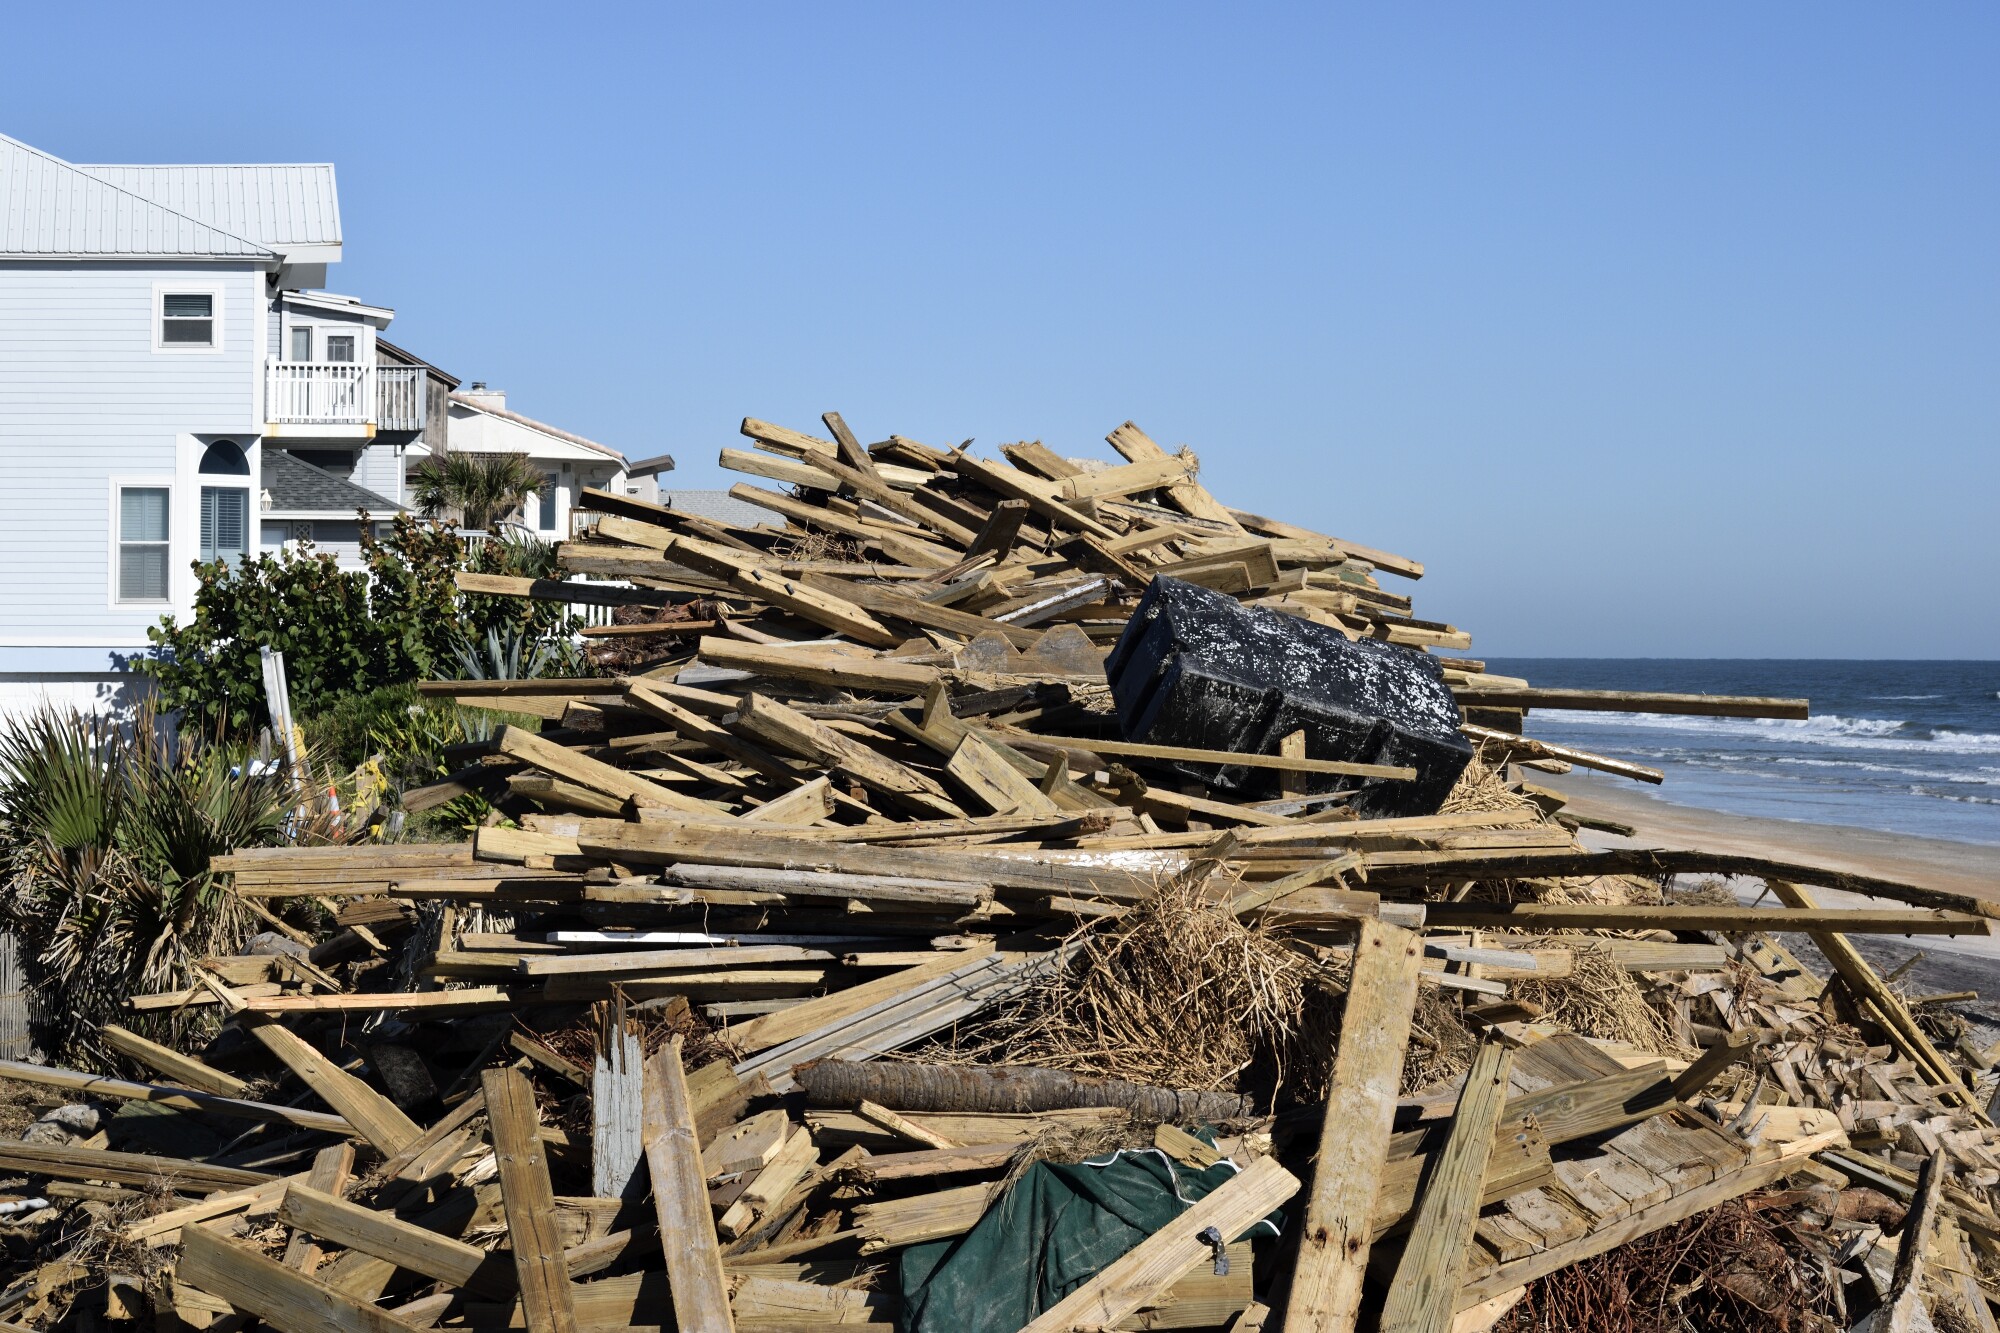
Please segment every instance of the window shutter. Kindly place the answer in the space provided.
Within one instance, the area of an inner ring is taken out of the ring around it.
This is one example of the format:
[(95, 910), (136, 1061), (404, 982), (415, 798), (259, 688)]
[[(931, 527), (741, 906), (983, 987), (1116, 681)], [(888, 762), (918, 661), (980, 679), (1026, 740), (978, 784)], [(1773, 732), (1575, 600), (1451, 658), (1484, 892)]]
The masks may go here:
[(120, 496), (120, 540), (127, 542), (165, 542), (168, 538), (168, 492), (164, 489), (127, 487), (122, 490)]
[(217, 534), (218, 554), (234, 563), (240, 561), (247, 551), (247, 491), (231, 489), (218, 491)]
[(126, 601), (164, 601), (167, 596), (167, 547), (160, 545), (123, 548), (120, 553), (119, 599)]
[(216, 559), (216, 511), (218, 492), (216, 488), (203, 488), (200, 495), (200, 526), (199, 541), (201, 562), (208, 562)]

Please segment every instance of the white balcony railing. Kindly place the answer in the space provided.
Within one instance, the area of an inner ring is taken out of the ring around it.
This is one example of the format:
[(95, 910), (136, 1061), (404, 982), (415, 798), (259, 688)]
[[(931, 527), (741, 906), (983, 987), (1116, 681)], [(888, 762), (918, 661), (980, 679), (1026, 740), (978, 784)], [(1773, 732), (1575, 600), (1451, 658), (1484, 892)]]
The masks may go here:
[(267, 420), (274, 423), (293, 424), (366, 425), (376, 420), (376, 366), (369, 364), (276, 362), (270, 364), (267, 381)]
[(383, 430), (421, 430), (425, 424), (425, 373), (422, 367), (411, 366), (377, 365), (375, 369), (378, 387), (378, 407), (377, 426)]

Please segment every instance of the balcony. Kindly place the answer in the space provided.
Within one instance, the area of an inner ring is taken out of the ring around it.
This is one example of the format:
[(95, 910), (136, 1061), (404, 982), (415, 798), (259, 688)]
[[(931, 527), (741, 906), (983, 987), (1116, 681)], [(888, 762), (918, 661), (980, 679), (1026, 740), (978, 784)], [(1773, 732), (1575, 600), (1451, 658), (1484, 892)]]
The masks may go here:
[(267, 434), (277, 438), (351, 439), (372, 438), (378, 430), (417, 430), (423, 427), (426, 387), (422, 367), (347, 363), (274, 362), (268, 365), (266, 391)]

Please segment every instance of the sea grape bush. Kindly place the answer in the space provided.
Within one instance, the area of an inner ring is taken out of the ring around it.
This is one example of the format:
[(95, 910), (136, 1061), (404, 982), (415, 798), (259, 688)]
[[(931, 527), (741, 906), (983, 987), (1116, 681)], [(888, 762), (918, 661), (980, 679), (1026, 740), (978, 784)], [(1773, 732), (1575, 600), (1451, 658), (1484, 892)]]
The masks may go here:
[(198, 566), (194, 615), (183, 624), (168, 616), (147, 632), (152, 648), (135, 666), (154, 683), (160, 706), (212, 730), (218, 726), (238, 733), (267, 723), (259, 650), (264, 645), (283, 652), (295, 716), (314, 717), (342, 698), (450, 672), (463, 645), (484, 640), (489, 630), (532, 636), (566, 634), (565, 611), (562, 604), (458, 593), (453, 577), (461, 570), (560, 578), (551, 547), (541, 542), (492, 540), (472, 548), (447, 526), (405, 514), (396, 516), (387, 535), (362, 537), (363, 569), (340, 569), (332, 555), (308, 544), (230, 565), (218, 562)]

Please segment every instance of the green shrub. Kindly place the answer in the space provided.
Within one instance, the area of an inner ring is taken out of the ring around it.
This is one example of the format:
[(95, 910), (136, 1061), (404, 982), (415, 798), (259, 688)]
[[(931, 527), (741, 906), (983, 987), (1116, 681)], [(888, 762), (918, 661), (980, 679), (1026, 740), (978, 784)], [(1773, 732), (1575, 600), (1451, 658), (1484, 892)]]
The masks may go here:
[(184, 626), (169, 616), (148, 632), (153, 649), (137, 668), (153, 680), (160, 703), (206, 731), (220, 726), (238, 735), (268, 723), (258, 649), (265, 646), (284, 652), (294, 717), (320, 728), (342, 754), (353, 753), (356, 727), (364, 727), (369, 705), (355, 704), (351, 713), (323, 722), (313, 722), (379, 690), (456, 673), (459, 652), (489, 633), (554, 640), (565, 646), (546, 655), (565, 669), (582, 670), (568, 644), (567, 612), (561, 603), (458, 593), (454, 576), (461, 571), (559, 577), (552, 546), (535, 540), (489, 541), (473, 552), (448, 528), (399, 514), (385, 538), (363, 537), (364, 570), (340, 570), (332, 556), (303, 547), (229, 566), (220, 562), (198, 566), (195, 612)]
[(54, 1027), (39, 1036), (57, 1062), (104, 1065), (110, 1054), (98, 1045), (100, 1024), (120, 1018), (128, 996), (193, 984), (191, 960), (236, 948), (247, 931), (235, 901), (221, 891), (209, 868), (211, 858), (234, 849), (283, 842), (295, 797), (285, 776), (248, 764), (244, 751), (169, 731), (146, 706), (127, 732), (102, 719), (46, 707), (0, 725), (0, 857), (4, 857), (0, 917), (23, 941), (29, 979)]
[(308, 753), (342, 771), (351, 771), (366, 761), (378, 748), (373, 735), (382, 728), (393, 725), (411, 709), (425, 706), (413, 682), (375, 687), (367, 692), (338, 695), (318, 712), (303, 718), (300, 723)]

